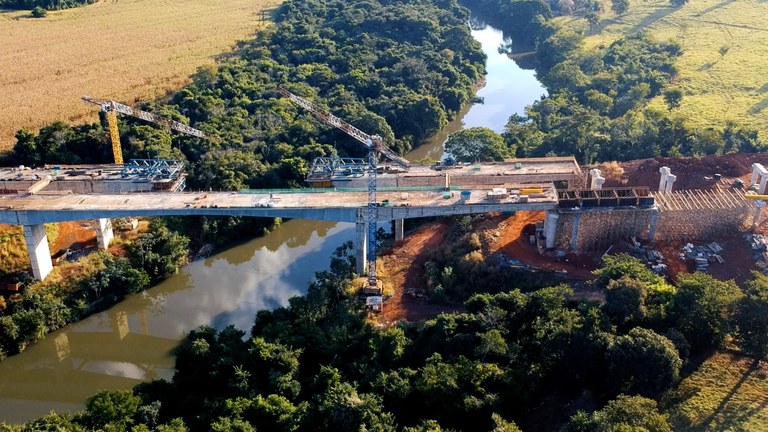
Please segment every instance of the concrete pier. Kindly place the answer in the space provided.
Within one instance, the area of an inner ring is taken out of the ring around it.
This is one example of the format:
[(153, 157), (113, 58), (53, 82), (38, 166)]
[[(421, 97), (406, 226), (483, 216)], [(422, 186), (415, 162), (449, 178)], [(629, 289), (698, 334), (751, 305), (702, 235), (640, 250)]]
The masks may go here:
[(556, 237), (559, 215), (556, 210), (548, 210), (546, 214), (544, 225), (545, 244), (547, 249), (551, 249), (555, 247), (556, 243)]
[(753, 229), (760, 225), (761, 220), (762, 216), (762, 211), (766, 204), (766, 202), (761, 200), (757, 200), (755, 203), (755, 208), (753, 218), (753, 223), (752, 225)]
[(36, 279), (43, 280), (49, 274), (53, 267), (49, 246), (44, 224), (36, 225), (24, 225), (23, 229), (33, 274)]
[(396, 219), (393, 221), (394, 225), (394, 233), (395, 241), (398, 241), (403, 240), (404, 236), (404, 219)]
[(98, 247), (104, 250), (108, 249), (110, 243), (114, 236), (113, 228), (111, 219), (107, 218), (98, 218), (97, 223), (96, 234)]

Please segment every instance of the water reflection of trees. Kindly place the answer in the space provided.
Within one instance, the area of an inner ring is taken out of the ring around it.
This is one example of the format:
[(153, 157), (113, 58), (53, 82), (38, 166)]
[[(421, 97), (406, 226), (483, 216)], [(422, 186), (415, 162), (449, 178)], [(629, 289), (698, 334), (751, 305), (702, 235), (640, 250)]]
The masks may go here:
[(486, 28), (487, 24), (484, 20), (481, 19), (474, 13), (470, 15), (470, 27), (472, 31), (478, 31), (483, 30)]
[(479, 31), (484, 30), (490, 26), (502, 33), (502, 42), (498, 48), (498, 53), (507, 55), (518, 64), (519, 68), (530, 70), (535, 68), (530, 64), (532, 59), (526, 61), (520, 62), (520, 54), (529, 53), (533, 48), (530, 44), (520, 43), (515, 43), (513, 36), (509, 31), (503, 29), (503, 23), (499, 21), (499, 17), (493, 17), (485, 16), (481, 11), (472, 10), (470, 17), (470, 27), (472, 31)]

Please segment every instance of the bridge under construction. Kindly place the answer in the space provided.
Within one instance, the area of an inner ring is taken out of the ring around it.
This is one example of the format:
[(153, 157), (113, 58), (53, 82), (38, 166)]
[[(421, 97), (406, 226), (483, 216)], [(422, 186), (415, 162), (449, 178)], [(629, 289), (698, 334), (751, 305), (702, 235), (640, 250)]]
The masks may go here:
[[(759, 223), (763, 202), (741, 189), (729, 186), (707, 191), (671, 191), (675, 178), (668, 170), (660, 171), (659, 191), (652, 191), (645, 187), (603, 188), (599, 169), (583, 174), (573, 158), (540, 158), (527, 162), (524, 158), (503, 163), (467, 165), (456, 167), (422, 167), (411, 173), (391, 173), (389, 180), (384, 174), (378, 192), (377, 219), (382, 222), (394, 222), (395, 239), (403, 239), (403, 219), (499, 212), (546, 211), (546, 218), (537, 237), (541, 249), (584, 250), (602, 247), (605, 243), (632, 236), (650, 241), (658, 237), (684, 233), (701, 234), (710, 229), (741, 229)], [(23, 167), (0, 168), (0, 223), (23, 226), (33, 274), (42, 281), (53, 268), (44, 223), (97, 219), (96, 233), (99, 246), (106, 249), (113, 236), (111, 218), (187, 215), (234, 216), (323, 220), (356, 223), (358, 274), (365, 273), (368, 214), (368, 195), (366, 187), (356, 187), (357, 174), (351, 173), (351, 179), (334, 180), (335, 173), (329, 177), (331, 187), (282, 190), (246, 190), (238, 192), (182, 192), (185, 176), (181, 167), (174, 161), (132, 161), (124, 166), (60, 166), (31, 169)], [(768, 180), (768, 173), (755, 168), (756, 176), (751, 185), (763, 189), (754, 191), (762, 195)]]

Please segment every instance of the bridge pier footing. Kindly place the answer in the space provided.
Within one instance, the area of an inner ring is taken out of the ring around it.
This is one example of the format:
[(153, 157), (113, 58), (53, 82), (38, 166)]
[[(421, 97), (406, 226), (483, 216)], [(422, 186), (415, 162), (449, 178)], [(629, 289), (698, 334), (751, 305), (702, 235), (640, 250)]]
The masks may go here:
[(101, 218), (96, 221), (98, 222), (96, 230), (97, 244), (100, 249), (107, 250), (111, 241), (114, 237), (113, 227), (111, 219), (107, 218)]
[(394, 225), (394, 235), (395, 241), (400, 241), (404, 239), (404, 219), (396, 219), (393, 221)]
[(53, 267), (49, 246), (44, 224), (36, 225), (24, 225), (23, 230), (32, 269), (33, 276), (39, 280), (43, 280), (49, 274)]

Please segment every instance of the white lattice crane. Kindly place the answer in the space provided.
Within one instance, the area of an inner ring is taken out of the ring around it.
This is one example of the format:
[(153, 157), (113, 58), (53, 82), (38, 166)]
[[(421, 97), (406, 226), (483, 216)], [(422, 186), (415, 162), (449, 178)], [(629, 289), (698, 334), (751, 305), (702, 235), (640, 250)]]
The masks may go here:
[(377, 158), (380, 153), (402, 167), (409, 168), (410, 162), (398, 155), (387, 146), (379, 135), (370, 135), (358, 129), (337, 117), (325, 111), (312, 102), (293, 94), (284, 88), (278, 87), (278, 91), (284, 96), (310, 112), (321, 121), (338, 128), (362, 143), (368, 148), (368, 188), (367, 241), (368, 257), (367, 262), (368, 286), (371, 291), (380, 291), (377, 278), (376, 267), (376, 237), (378, 222), (378, 204), (376, 196)]
[(117, 123), (117, 113), (132, 116), (150, 122), (167, 127), (173, 130), (201, 138), (208, 138), (205, 133), (182, 123), (169, 119), (110, 100), (102, 100), (86, 96), (81, 98), (87, 102), (99, 105), (106, 116), (115, 164), (123, 164), (122, 153), (119, 134)]

